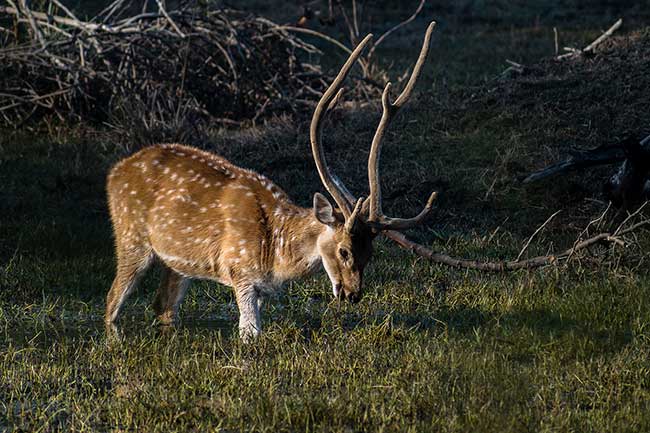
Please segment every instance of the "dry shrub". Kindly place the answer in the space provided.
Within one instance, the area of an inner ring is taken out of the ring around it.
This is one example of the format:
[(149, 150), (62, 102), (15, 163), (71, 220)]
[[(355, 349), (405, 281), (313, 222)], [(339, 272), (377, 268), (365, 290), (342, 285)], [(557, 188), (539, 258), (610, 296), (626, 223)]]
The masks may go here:
[[(19, 23), (19, 33), (12, 33), (13, 26), (9, 22), (3, 32), (7, 45), (0, 52), (0, 123), (15, 126), (38, 120), (53, 113), (63, 121), (105, 122), (134, 137), (146, 132), (138, 141), (153, 141), (152, 131), (164, 138), (177, 138), (179, 127), (196, 126), (209, 119), (228, 123), (260, 119), (277, 113), (306, 111), (320, 96), (326, 82), (318, 66), (304, 61), (309, 56), (319, 54), (318, 50), (269, 20), (235, 10), (210, 8), (191, 5), (175, 11), (129, 15), (118, 13), (85, 22), (60, 12), (53, 16), (27, 10), (16, 11), (9, 7), (0, 8)], [(24, 37), (28, 31), (32, 38)]]

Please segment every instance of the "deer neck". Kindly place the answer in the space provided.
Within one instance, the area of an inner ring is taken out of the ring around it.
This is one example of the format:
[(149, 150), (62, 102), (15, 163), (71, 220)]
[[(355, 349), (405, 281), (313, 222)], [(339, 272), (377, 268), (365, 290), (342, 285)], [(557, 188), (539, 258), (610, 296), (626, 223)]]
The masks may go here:
[(291, 213), (275, 220), (271, 243), (273, 247), (270, 251), (272, 259), (274, 279), (278, 282), (283, 282), (311, 274), (321, 268), (321, 259), (318, 248), (318, 240), (324, 236), (328, 236), (332, 229), (318, 221), (314, 215), (311, 208), (296, 208)]

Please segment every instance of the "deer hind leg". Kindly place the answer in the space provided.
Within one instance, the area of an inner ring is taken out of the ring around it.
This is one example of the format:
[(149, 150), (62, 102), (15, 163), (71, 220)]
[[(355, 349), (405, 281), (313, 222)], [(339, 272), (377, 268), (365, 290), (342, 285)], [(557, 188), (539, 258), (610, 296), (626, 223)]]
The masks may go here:
[(153, 251), (149, 245), (133, 245), (125, 246), (118, 243), (117, 252), (117, 268), (116, 275), (107, 297), (106, 305), (105, 322), (111, 325), (116, 319), (124, 302), (137, 285), (139, 281), (151, 264), (153, 260)]
[(259, 296), (255, 287), (251, 285), (240, 285), (235, 288), (236, 296), (240, 315), (239, 322), (239, 334), (241, 339), (245, 342), (251, 342), (261, 334), (261, 318), (258, 304)]
[(189, 279), (183, 276), (165, 265), (163, 265), (163, 269), (161, 275), (161, 281), (157, 291), (153, 306), (160, 322), (167, 325), (174, 323), (177, 318), (179, 306), (183, 299), (189, 285)]

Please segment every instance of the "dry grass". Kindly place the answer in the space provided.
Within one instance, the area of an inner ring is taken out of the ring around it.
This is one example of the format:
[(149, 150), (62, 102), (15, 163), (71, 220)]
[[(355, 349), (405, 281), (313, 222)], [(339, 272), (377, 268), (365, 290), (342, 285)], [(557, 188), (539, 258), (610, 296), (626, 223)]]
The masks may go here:
[[(157, 278), (150, 276), (126, 309), (122, 340), (106, 340), (101, 321), (104, 297), (113, 276), (112, 244), (104, 194), (104, 173), (125, 152), (107, 131), (54, 129), (48, 134), (0, 134), (0, 431), (328, 431), (650, 431), (650, 327), (650, 275), (647, 267), (648, 233), (639, 235), (639, 249), (601, 252), (597, 257), (582, 257), (567, 267), (492, 276), (431, 265), (381, 241), (366, 277), (366, 295), (358, 306), (332, 303), (324, 274), (293, 284), (263, 314), (265, 333), (256, 345), (242, 346), (236, 336), (237, 310), (229, 288), (206, 282), (195, 282), (181, 311), (182, 325), (165, 333), (150, 325), (154, 317), (150, 304)], [(602, 211), (597, 171), (589, 178), (567, 177), (535, 189), (525, 189), (516, 179), (542, 164), (543, 149), (585, 131), (592, 141), (618, 134), (599, 125), (608, 119), (588, 100), (572, 105), (577, 122), (570, 134), (560, 111), (522, 103), (524, 97), (555, 104), (570, 103), (555, 86), (533, 95), (526, 93), (527, 80), (542, 80), (543, 76), (524, 76), (502, 83), (490, 81), (504, 69), (505, 57), (533, 66), (543, 53), (552, 54), (552, 28), (483, 32), (482, 25), (457, 31), (444, 27), (435, 41), (432, 61), (419, 88), (419, 98), (401, 114), (386, 140), (382, 166), (387, 213), (408, 214), (418, 209), (431, 187), (441, 191), (439, 206), (428, 228), (410, 235), (432, 246), (460, 256), (493, 258), (514, 257), (530, 233), (559, 207), (565, 211), (541, 235), (530, 253), (570, 244), (584, 224)], [(284, 116), (245, 130), (211, 129), (203, 146), (271, 177), (301, 204), (308, 204), (314, 191), (321, 190), (307, 146), (307, 123)], [(365, 191), (365, 163), (378, 109), (336, 111), (325, 142), (330, 162), (357, 194)], [(576, 99), (624, 86), (624, 78), (570, 87)], [(574, 32), (575, 41), (589, 41), (598, 33), (593, 22)], [(558, 82), (581, 73), (580, 64), (572, 64)], [(489, 104), (484, 90), (509, 88)], [(610, 98), (614, 112), (630, 102), (630, 98)], [(642, 111), (630, 107), (633, 118), (642, 123)], [(606, 67), (607, 56), (586, 66)]]

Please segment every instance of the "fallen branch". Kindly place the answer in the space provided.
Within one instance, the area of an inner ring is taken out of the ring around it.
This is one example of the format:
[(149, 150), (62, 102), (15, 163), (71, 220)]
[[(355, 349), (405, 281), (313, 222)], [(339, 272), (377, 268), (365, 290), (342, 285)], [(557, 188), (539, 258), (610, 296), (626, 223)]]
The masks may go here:
[[(558, 214), (558, 211), (545, 221), (533, 234), (520, 253), (517, 259), (497, 262), (457, 258), (443, 253), (436, 252), (429, 248), (408, 239), (403, 233), (392, 230), (385, 230), (380, 233), (402, 248), (409, 250), (431, 262), (453, 267), (491, 272), (513, 271), (523, 269), (533, 269), (558, 263), (562, 261), (567, 261), (577, 253), (600, 243), (613, 244), (625, 247), (625, 242), (622, 237), (639, 229), (650, 225), (650, 219), (645, 219), (626, 228), (622, 228), (640, 214), (648, 202), (645, 203), (632, 213), (612, 232), (606, 232), (600, 233), (585, 240), (580, 240), (592, 224), (601, 222), (605, 213), (609, 210), (609, 206), (601, 216), (589, 224), (570, 248), (555, 254), (541, 256), (520, 260), (521, 256), (534, 236)], [(333, 180), (339, 187), (349, 203), (355, 203), (356, 199), (352, 193), (346, 189), (336, 176), (332, 176)]]
[(571, 156), (563, 161), (549, 166), (539, 171), (529, 174), (523, 181), (523, 183), (531, 183), (539, 181), (546, 178), (589, 167), (619, 162), (622, 162), (625, 158), (624, 150), (619, 142), (614, 144), (605, 144), (593, 149), (582, 151), (570, 151)]
[(585, 48), (584, 47), (583, 52), (587, 52), (591, 51), (602, 42), (613, 34), (616, 30), (620, 28), (623, 22), (622, 18), (618, 18), (620, 19), (614, 23), (609, 29), (598, 38)]
[[(624, 248), (627, 244), (623, 237), (641, 228), (650, 226), (650, 219), (644, 219), (628, 227), (624, 228), (633, 218), (639, 216), (647, 202), (631, 214), (612, 232), (602, 232), (583, 240), (578, 239), (571, 248), (555, 254), (541, 256), (520, 260), (521, 252), (516, 260), (509, 260), (498, 262), (455, 258), (443, 253), (435, 252), (429, 248), (408, 239), (404, 234), (394, 231), (388, 231), (382, 232), (383, 235), (396, 243), (401, 247), (410, 251), (435, 263), (453, 267), (493, 272), (513, 271), (523, 269), (532, 269), (550, 265), (555, 265), (562, 261), (568, 261), (577, 253), (599, 244), (613, 244)], [(557, 212), (536, 230), (531, 239), (557, 214)]]
[(522, 183), (533, 183), (549, 177), (555, 176), (569, 172), (596, 166), (623, 162), (618, 170), (605, 184), (605, 191), (608, 198), (615, 206), (630, 209), (646, 199), (650, 198), (650, 135), (639, 141), (636, 137), (630, 137), (616, 143), (602, 145), (596, 148), (584, 151), (571, 151), (571, 156), (565, 160), (547, 167), (531, 174), (524, 179)]
[(611, 27), (595, 40), (583, 49), (579, 49), (568, 47), (564, 47), (565, 51), (570, 51), (567, 53), (556, 56), (556, 60), (560, 60), (568, 58), (572, 58), (583, 55), (583, 54), (593, 52), (595, 48), (608, 38), (617, 30), (621, 27), (623, 22), (622, 18), (619, 18)]

